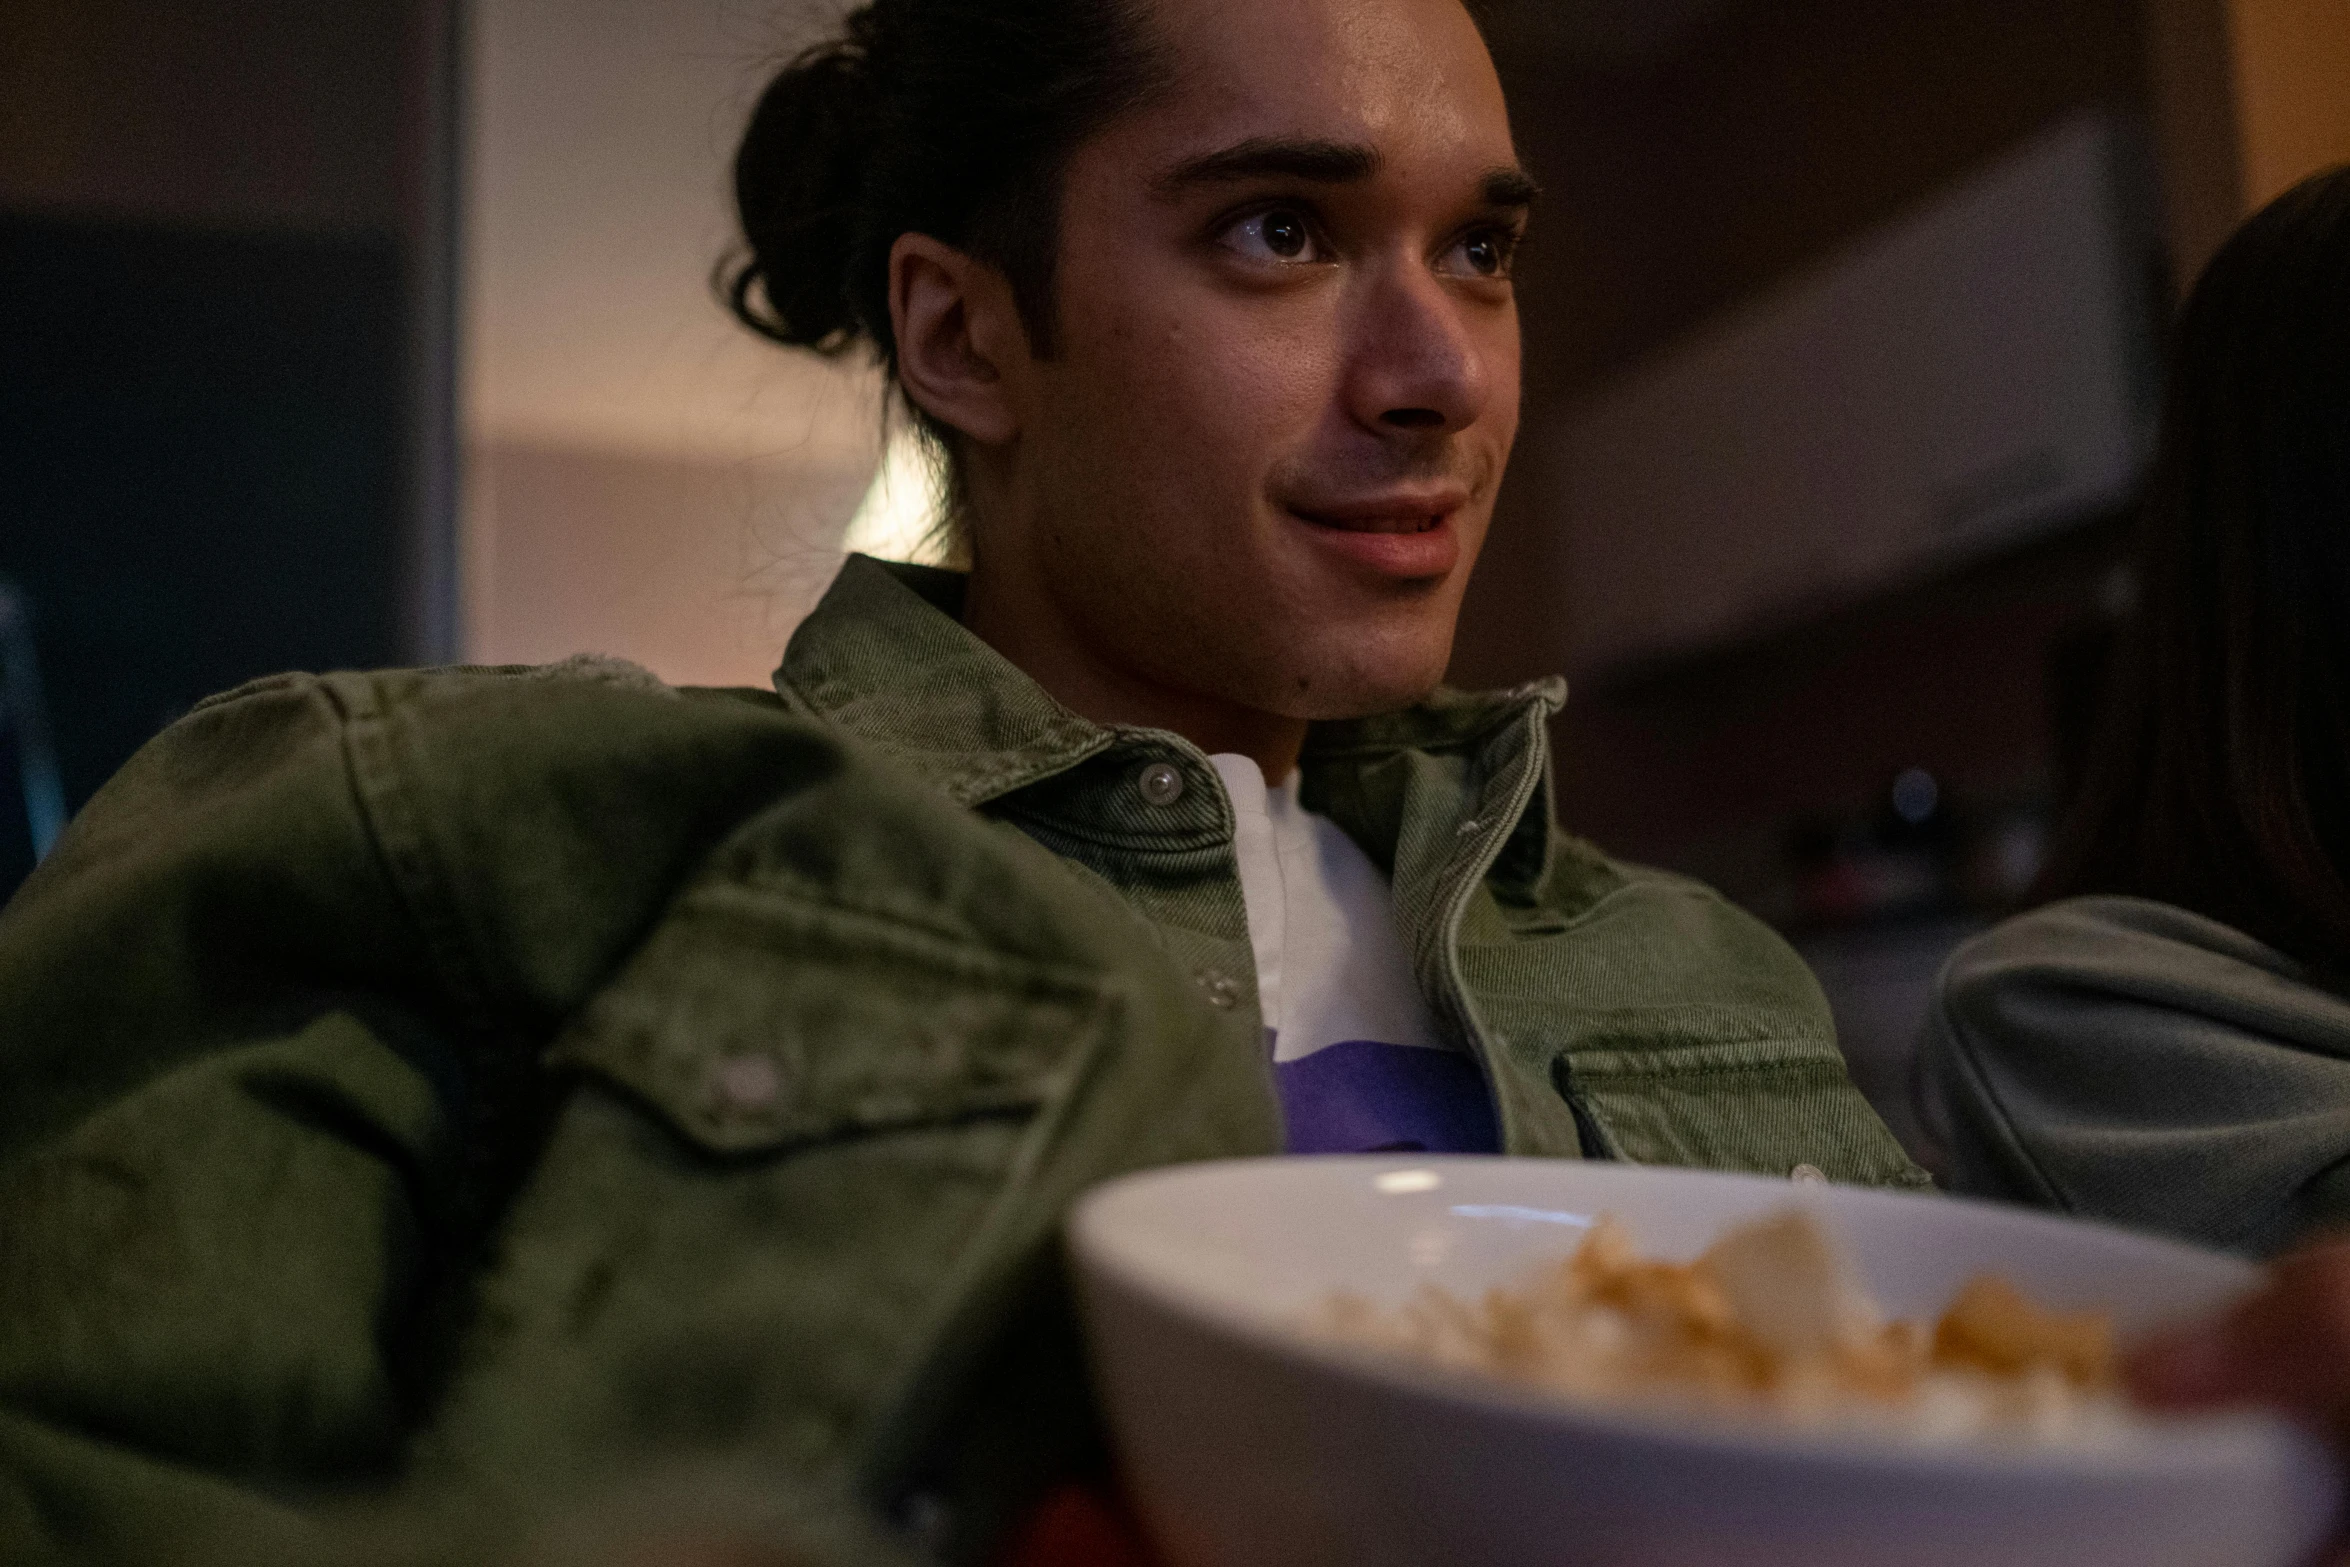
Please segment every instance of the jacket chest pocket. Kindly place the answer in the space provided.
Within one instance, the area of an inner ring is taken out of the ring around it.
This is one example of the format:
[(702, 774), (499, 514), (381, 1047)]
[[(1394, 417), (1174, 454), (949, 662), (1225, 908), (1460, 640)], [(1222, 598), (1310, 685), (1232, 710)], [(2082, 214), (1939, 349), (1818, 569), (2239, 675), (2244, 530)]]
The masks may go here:
[(1726, 1039), (1675, 1039), (1667, 1030), (1635, 1041), (1602, 1036), (1581, 1040), (1555, 1057), (1554, 1082), (1583, 1122), (1597, 1132), (1608, 1155), (1636, 1162), (1730, 1170), (1784, 1176), (1805, 1165), (1846, 1183), (1908, 1186), (1930, 1184), (1854, 1086), (1834, 1043), (1805, 1036)]
[(1106, 1005), (1097, 975), (947, 937), (915, 924), (754, 887), (723, 885), (700, 888), (680, 900), (647, 942), (550, 1047), (549, 1061), (599, 1074), (648, 1104), (691, 1141), (721, 1154), (748, 1154), (869, 1132), (1038, 1109), (1066, 1086), (1101, 1026)]

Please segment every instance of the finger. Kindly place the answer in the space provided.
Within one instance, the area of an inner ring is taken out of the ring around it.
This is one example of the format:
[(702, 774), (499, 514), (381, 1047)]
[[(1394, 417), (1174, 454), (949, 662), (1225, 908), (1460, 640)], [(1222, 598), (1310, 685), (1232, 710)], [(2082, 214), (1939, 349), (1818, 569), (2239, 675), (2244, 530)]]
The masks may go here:
[(2246, 1395), (2245, 1378), (2238, 1365), (2233, 1331), (2223, 1319), (2164, 1334), (2137, 1348), (2124, 1364), (2124, 1375), (2131, 1392), (2143, 1402), (2156, 1407), (2193, 1408), (2225, 1403)]
[(2304, 1249), (2278, 1261), (2261, 1288), (2216, 1317), (2155, 1338), (2134, 1355), (2125, 1369), (2134, 1392), (2157, 1406), (2190, 1407), (2245, 1401), (2277, 1402), (2316, 1416), (2332, 1427), (2350, 1426), (2350, 1243), (2334, 1241)]

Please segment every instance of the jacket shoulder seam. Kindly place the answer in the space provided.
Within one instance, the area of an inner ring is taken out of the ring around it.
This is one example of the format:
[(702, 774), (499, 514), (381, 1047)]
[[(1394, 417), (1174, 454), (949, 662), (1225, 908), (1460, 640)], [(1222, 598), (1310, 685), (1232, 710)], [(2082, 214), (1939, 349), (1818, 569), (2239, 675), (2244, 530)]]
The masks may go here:
[(448, 992), (476, 1024), (488, 1021), (488, 991), (452, 894), (432, 852), (417, 805), (406, 784), (383, 719), (379, 690), (371, 678), (359, 677), (364, 701), (353, 702), (353, 692), (340, 682), (322, 682), (341, 720), (343, 749), (353, 797), (377, 857)]
[(226, 690), (210, 694), (196, 701), (188, 710), (190, 716), (241, 702), (251, 698), (277, 691), (290, 689), (318, 680), (317, 675), (297, 671), (277, 673), (256, 678)]

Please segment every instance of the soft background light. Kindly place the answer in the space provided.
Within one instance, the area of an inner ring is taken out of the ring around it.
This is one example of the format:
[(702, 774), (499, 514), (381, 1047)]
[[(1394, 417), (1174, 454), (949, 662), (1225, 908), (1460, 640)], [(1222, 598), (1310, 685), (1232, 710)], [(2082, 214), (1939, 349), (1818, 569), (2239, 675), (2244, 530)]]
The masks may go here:
[(843, 549), (884, 559), (929, 564), (944, 564), (947, 554), (942, 529), (945, 507), (944, 485), (936, 451), (910, 428), (901, 425), (890, 435), (881, 464), (846, 530)]
[(837, 568), (843, 531), (868, 489), (882, 445), (878, 377), (857, 355), (834, 362), (762, 342), (726, 317), (709, 285), (713, 265), (730, 244), (729, 161), (742, 124), (773, 69), (837, 16), (838, 4), (779, 6), (770, 0), (479, 0), (472, 15), (466, 217), (464, 601), (466, 656), (486, 662), (539, 662), (586, 650), (634, 659), (679, 683), (764, 683), (790, 630)]

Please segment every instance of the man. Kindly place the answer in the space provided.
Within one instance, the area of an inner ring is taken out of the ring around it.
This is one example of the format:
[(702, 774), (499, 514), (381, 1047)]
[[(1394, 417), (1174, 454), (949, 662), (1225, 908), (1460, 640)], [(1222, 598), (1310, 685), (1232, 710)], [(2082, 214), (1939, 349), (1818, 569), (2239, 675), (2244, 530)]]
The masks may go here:
[(812, 1560), (985, 1559), (1046, 1492), (1100, 1464), (1053, 1247), (1068, 1200), (1108, 1175), (1182, 1159), (1320, 1148), (1485, 1148), (1921, 1183), (1846, 1079), (1817, 989), (1783, 944), (1699, 886), (1613, 864), (1551, 819), (1546, 733), (1558, 688), (1432, 696), (1517, 424), (1518, 357), (1509, 257), (1530, 198), (1485, 49), (1458, 0), (883, 0), (777, 79), (736, 170), (752, 254), (733, 291), (746, 316), (787, 342), (875, 346), (953, 466), (970, 576), (851, 563), (789, 649), (773, 693), (670, 691), (625, 666), (276, 678), (205, 704), (111, 783), (0, 923), (0, 1550), (9, 1560), (146, 1559), (165, 1541), (234, 1539), (248, 1559), (339, 1550), (322, 1498), (391, 1499), (423, 1539), (520, 1520), (683, 1471)]

